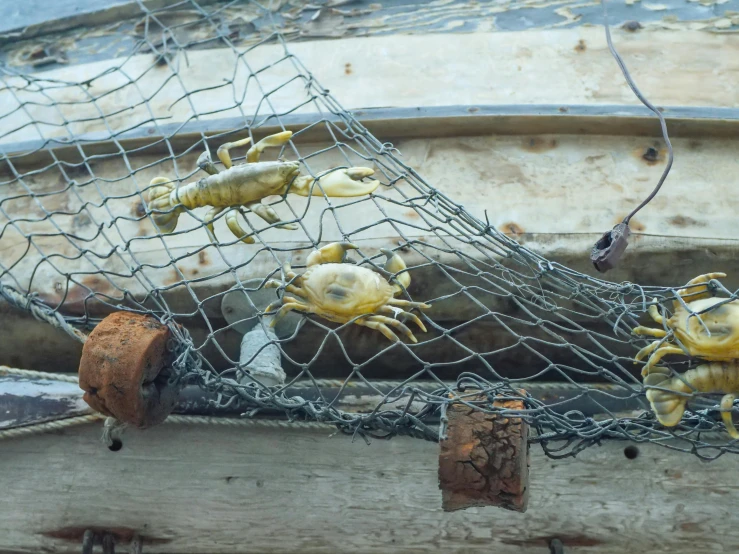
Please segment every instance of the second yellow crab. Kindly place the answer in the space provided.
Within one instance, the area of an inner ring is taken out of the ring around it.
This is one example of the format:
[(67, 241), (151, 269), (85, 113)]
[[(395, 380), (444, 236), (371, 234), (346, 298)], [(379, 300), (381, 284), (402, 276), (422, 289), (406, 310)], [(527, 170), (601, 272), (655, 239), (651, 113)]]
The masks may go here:
[[(680, 424), (688, 402), (697, 394), (716, 393), (724, 394), (720, 404), (721, 415), (729, 435), (733, 438), (739, 438), (739, 434), (732, 420), (733, 404), (739, 391), (739, 303), (734, 300), (712, 297), (708, 285), (711, 280), (726, 277), (724, 273), (719, 272), (701, 275), (689, 281), (686, 287), (678, 291), (679, 300), (673, 302), (673, 315), (667, 319), (659, 313), (656, 304), (649, 307), (651, 318), (667, 327), (662, 329), (639, 326), (632, 330), (636, 334), (660, 338), (639, 351), (635, 357), (636, 362), (650, 356), (642, 371), (647, 389), (646, 396), (659, 422), (669, 428)], [(668, 354), (687, 355), (708, 361), (681, 374), (655, 364)], [(685, 350), (668, 341), (675, 338), (684, 346)]]
[[(659, 312), (656, 305), (649, 306), (649, 314), (657, 323), (666, 324), (667, 330), (640, 326), (633, 329), (633, 333), (661, 338), (642, 349), (636, 354), (635, 360), (639, 361), (649, 355), (649, 359), (642, 370), (642, 375), (646, 375), (653, 366), (663, 357), (668, 354), (687, 355), (684, 350), (668, 340), (670, 331), (687, 350), (688, 355), (711, 361), (731, 361), (739, 359), (739, 303), (722, 298), (712, 297), (707, 285), (711, 280), (726, 277), (725, 273), (711, 273), (696, 277), (677, 293), (686, 304), (675, 299), (673, 315), (666, 320)], [(710, 310), (697, 316), (690, 314)]]
[(307, 270), (302, 274), (295, 274), (287, 262), (283, 268), (287, 282), (272, 280), (267, 283), (268, 287), (283, 288), (296, 296), (284, 295), (282, 299), (269, 306), (266, 311), (281, 308), (272, 322), (273, 327), (279, 318), (290, 310), (316, 314), (330, 321), (344, 323), (354, 320), (355, 324), (375, 329), (394, 342), (400, 340), (391, 328), (399, 330), (414, 343), (418, 340), (402, 320), (410, 319), (425, 333), (426, 328), (418, 317), (404, 309), (428, 309), (430, 305), (394, 298), (410, 285), (411, 280), (406, 265), (400, 256), (387, 249), (380, 249), (387, 258), (384, 269), (395, 275), (396, 284), (389, 282), (376, 272), (368, 268), (342, 262), (346, 251), (358, 248), (350, 243), (332, 243), (310, 254), (307, 260)]

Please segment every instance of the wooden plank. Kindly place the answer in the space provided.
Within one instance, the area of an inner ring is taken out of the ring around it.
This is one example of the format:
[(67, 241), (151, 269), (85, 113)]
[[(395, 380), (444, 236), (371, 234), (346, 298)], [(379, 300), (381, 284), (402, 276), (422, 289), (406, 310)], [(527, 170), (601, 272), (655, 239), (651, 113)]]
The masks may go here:
[[(439, 37), (434, 35), (351, 38), (341, 41), (341, 49), (331, 40), (292, 43), (289, 49), (347, 109), (355, 110), (376, 107), (430, 107), (457, 104), (470, 106), (543, 104), (560, 106), (618, 104), (638, 105), (608, 51), (601, 28), (579, 28), (526, 32), (477, 33), (444, 36), (446, 48), (438, 48)], [(0, 101), (4, 107), (0, 142), (5, 144), (98, 133), (120, 132), (151, 124), (154, 117), (161, 124), (237, 117), (244, 125), (253, 118), (258, 120), (274, 113), (314, 113), (313, 104), (299, 105), (307, 99), (304, 79), (293, 80), (297, 70), (280, 45), (264, 44), (253, 50), (238, 53), (230, 49), (191, 51), (173, 66), (157, 64), (157, 58), (149, 54), (101, 61), (37, 73), (43, 92), (27, 87), (21, 77), (4, 77), (9, 88), (0, 91)], [(739, 47), (739, 35), (656, 30), (642, 33), (615, 33), (619, 50), (643, 93), (658, 106), (734, 107), (739, 103), (735, 83), (739, 77), (739, 63), (733, 56), (715, 56), (716, 51), (732, 51)], [(254, 80), (248, 81), (250, 71), (258, 71), (262, 90), (271, 92), (267, 107)], [(474, 52), (480, 55), (461, 56), (459, 52)], [(90, 86), (75, 86), (88, 81)]]
[[(157, 20), (172, 28), (179, 43), (201, 49), (217, 48), (222, 42), (214, 37), (227, 35), (229, 40), (239, 46), (252, 45), (271, 33), (272, 18), (266, 17), (250, 2), (232, 3), (225, 0), (199, 0), (196, 6), (174, 0), (107, 0), (93, 4), (79, 0), (63, 0), (51, 14), (38, 8), (43, 2), (32, 0), (23, 14), (11, 9), (0, 28), (0, 43), (8, 42), (10, 47), (0, 54), (0, 60), (28, 68), (35, 60), (25, 60), (17, 53), (48, 42), (63, 52), (68, 63), (83, 63), (112, 56), (122, 49), (131, 49), (143, 35), (143, 25), (135, 25), (144, 19), (145, 9), (154, 11), (155, 18), (150, 18), (150, 41), (161, 40)], [(347, 5), (322, 6), (322, 2), (287, 2), (283, 0), (263, 4), (273, 12), (274, 20), (287, 36), (294, 40), (306, 41), (325, 39), (344, 40), (351, 37), (380, 36), (387, 38), (399, 34), (439, 34), (444, 35), (477, 32), (523, 31), (588, 26), (602, 27), (602, 12), (597, 5), (565, 0), (546, 2), (531, 0), (503, 3), (448, 0), (429, 2), (422, 0), (385, 0), (381, 3), (370, 0), (354, 0)], [(680, 0), (667, 0), (659, 4), (640, 2), (612, 3), (609, 7), (610, 22), (614, 28), (631, 21), (631, 29), (637, 31), (657, 29), (684, 30), (703, 30), (716, 33), (736, 33), (738, 0), (722, 0), (718, 2), (684, 2)], [(194, 24), (207, 14), (211, 14), (213, 24)], [(168, 11), (155, 11), (165, 6), (171, 6)]]
[[(369, 108), (348, 112), (354, 119), (376, 137), (382, 137), (383, 141), (414, 138), (560, 134), (663, 137), (657, 118), (644, 106), (607, 106), (498, 105), (493, 106), (449, 106), (406, 108)], [(16, 172), (30, 171), (61, 161), (71, 164), (81, 164), (86, 157), (99, 157), (119, 153), (121, 148), (132, 153), (143, 151), (150, 155), (157, 153), (168, 154), (170, 146), (183, 151), (207, 137), (215, 141), (244, 126), (244, 121), (236, 117), (211, 120), (143, 127), (123, 132), (111, 138), (110, 133), (101, 132), (78, 135), (73, 146), (68, 140), (54, 139), (34, 140), (3, 145), (2, 150), (9, 163), (0, 167), (6, 174), (10, 174), (10, 163)], [(672, 107), (662, 109), (671, 138), (737, 138), (739, 134), (739, 108)], [(280, 117), (267, 117), (251, 126), (254, 132), (266, 135), (290, 129), (302, 141), (314, 142), (332, 140), (330, 130), (347, 129), (346, 121), (331, 114), (288, 114)]]
[[(23, 4), (23, 10), (11, 4), (0, 5), (0, 36), (5, 39), (26, 39), (49, 33), (65, 30), (82, 25), (94, 26), (108, 23), (124, 18), (142, 14), (141, 4), (127, 0), (98, 0), (93, 4), (79, 0), (58, 0), (53, 10), (43, 9), (49, 5), (42, 0), (29, 0)], [(155, 9), (174, 4), (171, 0), (145, 0), (141, 3), (148, 9)]]
[[(0, 428), (24, 426), (46, 421), (63, 419), (91, 413), (91, 409), (83, 399), (83, 392), (78, 385), (76, 375), (59, 375), (64, 381), (57, 380), (57, 374), (43, 373), (39, 376), (30, 374), (28, 370), (19, 370), (0, 365), (0, 390), (4, 391), (0, 399)], [(408, 404), (408, 394), (398, 392), (408, 385), (400, 380), (387, 381), (365, 380), (352, 376), (344, 379), (311, 381), (305, 379), (288, 382), (283, 394), (289, 397), (299, 396), (309, 402), (331, 403), (336, 409), (352, 413), (371, 413), (380, 405), (385, 409), (405, 409)], [(621, 386), (605, 383), (591, 385), (587, 396), (583, 396), (581, 387), (567, 383), (530, 382), (526, 384), (526, 391), (549, 407), (554, 413), (561, 414), (576, 410), (590, 417), (616, 413), (632, 413), (647, 409), (647, 403)], [(197, 385), (188, 385), (180, 391), (177, 405), (171, 413), (193, 416), (241, 417), (245, 406), (237, 404), (221, 405), (217, 395), (205, 391)], [(454, 389), (455, 381), (440, 382), (426, 379), (415, 379), (412, 384), (413, 389), (433, 393), (443, 389)], [(284, 410), (260, 409), (260, 417), (284, 418)], [(420, 410), (425, 405), (421, 402), (413, 401), (409, 409)], [(438, 418), (424, 419), (430, 425), (438, 424)]]
[(52, 551), (61, 554), (79, 553), (81, 532), (88, 527), (116, 529), (122, 534), (138, 531), (144, 536), (144, 554), (321, 552), (418, 552), (434, 550), (453, 552), (546, 552), (549, 541), (559, 537), (567, 553), (614, 554), (626, 551), (673, 554), (694, 553), (698, 544), (706, 552), (733, 551), (739, 548), (739, 534), (729, 516), (737, 502), (736, 457), (725, 456), (707, 466), (691, 455), (639, 444), (637, 458), (625, 458), (624, 443), (611, 442), (586, 450), (575, 459), (548, 461), (538, 446), (532, 446), (530, 506), (524, 515), (493, 508), (477, 508), (455, 513), (442, 513), (437, 477), (438, 444), (402, 438), (365, 444), (340, 435), (329, 438), (331, 432), (311, 429), (235, 428), (165, 425), (144, 432), (126, 431), (122, 451), (111, 453), (99, 442), (100, 425), (4, 442), (0, 487), (9, 501), (0, 504), (0, 551), (18, 553)]

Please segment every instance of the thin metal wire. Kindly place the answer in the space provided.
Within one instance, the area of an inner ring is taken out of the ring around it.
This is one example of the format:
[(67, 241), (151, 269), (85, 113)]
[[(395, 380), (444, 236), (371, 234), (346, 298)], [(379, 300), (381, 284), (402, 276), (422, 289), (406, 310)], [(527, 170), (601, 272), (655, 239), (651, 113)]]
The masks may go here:
[(668, 150), (668, 158), (667, 163), (657, 184), (649, 196), (623, 219), (623, 223), (628, 224), (633, 216), (649, 203), (658, 193), (667, 177), (671, 169), (674, 157), (672, 144), (669, 139), (667, 128), (666, 121), (661, 111), (650, 103), (648, 99), (643, 95), (634, 82), (625, 64), (615, 48), (613, 44), (608, 21), (608, 14), (606, 4), (606, 0), (601, 0), (606, 36), (609, 49), (620, 68), (630, 88), (638, 99), (659, 118), (662, 134)]
[[(77, 81), (0, 66), (0, 189), (0, 292), (16, 306), (77, 336), (111, 311), (124, 309), (151, 315), (168, 325), (173, 335), (173, 380), (203, 388), (219, 407), (237, 410), (249, 416), (280, 410), (290, 421), (332, 425), (351, 436), (386, 438), (401, 434), (437, 442), (447, 404), (462, 401), (474, 409), (527, 419), (534, 429), (533, 438), (551, 458), (568, 457), (607, 439), (652, 442), (710, 459), (739, 449), (733, 441), (708, 439), (708, 432), (724, 431), (715, 396), (695, 395), (679, 427), (664, 429), (651, 413), (633, 356), (646, 340), (630, 334), (655, 298), (660, 304), (676, 298), (675, 288), (608, 282), (551, 262), (478, 218), (418, 174), (393, 146), (375, 137), (325, 89), (289, 47), (276, 22), (284, 7), (220, 1), (203, 6), (192, 0), (184, 0), (176, 5), (154, 9), (140, 1), (141, 16), (115, 26), (127, 47), (123, 55), (103, 69), (80, 68)], [(283, 263), (290, 260), (295, 271), (303, 272), (307, 252), (333, 240), (357, 243), (352, 261), (384, 274), (382, 247), (398, 252), (408, 261), (412, 284), (401, 296), (433, 306), (419, 315), (429, 331), (417, 334), (418, 344), (391, 343), (370, 329), (309, 317), (292, 335), (275, 339), (289, 381), (279, 388), (239, 379), (251, 360), (239, 360), (238, 335), (222, 318), (219, 305), (228, 291), (243, 290), (262, 324), (264, 314), (249, 296), (280, 276)], [(248, 246), (228, 234), (222, 213), (214, 220), (218, 242), (211, 246), (203, 219), (207, 208), (182, 211), (175, 231), (165, 235), (154, 228), (146, 198), (152, 177), (162, 175), (182, 185), (203, 177), (195, 162), (201, 152), (248, 135), (253, 141), (285, 127), (286, 116), (301, 113), (308, 122), (280, 152), (265, 152), (264, 159), (280, 157), (299, 162), (302, 174), (317, 177), (336, 167), (371, 166), (382, 185), (370, 196), (345, 199), (288, 195), (268, 200), (285, 223), (297, 223), (299, 230), (282, 231), (245, 208), (243, 223), (256, 242)], [(358, 383), (375, 391), (373, 410), (350, 410), (337, 398)], [(470, 399), (483, 392), (491, 401), (497, 397), (522, 399), (525, 410), (502, 410)], [(564, 398), (526, 383), (555, 380), (577, 393)], [(231, 74), (224, 80), (209, 78), (211, 60), (226, 60)], [(241, 121), (232, 131), (206, 134), (216, 117)], [(339, 394), (321, 389), (327, 378), (340, 387)], [(645, 408), (636, 412), (616, 409), (620, 402)], [(594, 408), (587, 413), (573, 407), (584, 400)], [(20, 142), (36, 146), (14, 150), (9, 145)], [(716, 289), (730, 301), (737, 293)], [(257, 287), (245, 284), (255, 276), (262, 281)], [(520, 394), (527, 386), (538, 394)]]

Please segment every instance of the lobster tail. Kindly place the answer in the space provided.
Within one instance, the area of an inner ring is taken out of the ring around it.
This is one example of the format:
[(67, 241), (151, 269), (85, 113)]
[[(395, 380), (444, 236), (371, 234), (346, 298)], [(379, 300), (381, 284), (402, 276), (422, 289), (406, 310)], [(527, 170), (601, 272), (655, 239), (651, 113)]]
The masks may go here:
[(646, 396), (659, 422), (666, 427), (674, 427), (680, 422), (684, 413), (691, 390), (681, 379), (670, 378), (670, 370), (660, 367), (653, 367), (644, 379), (644, 384), (653, 387), (658, 387), (668, 390), (647, 389)]
[(148, 190), (148, 207), (152, 212), (152, 218), (155, 224), (162, 233), (170, 233), (176, 228), (181, 209), (174, 209), (171, 200), (171, 193), (177, 186), (168, 179), (163, 177), (157, 177), (151, 180), (150, 185), (156, 185)]

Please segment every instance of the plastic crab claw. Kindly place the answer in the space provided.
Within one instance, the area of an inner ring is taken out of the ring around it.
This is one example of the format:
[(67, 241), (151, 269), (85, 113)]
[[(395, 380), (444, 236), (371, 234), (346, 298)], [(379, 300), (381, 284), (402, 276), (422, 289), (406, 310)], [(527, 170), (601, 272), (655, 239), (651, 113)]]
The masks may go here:
[[(346, 169), (338, 169), (324, 175), (318, 179), (308, 176), (297, 177), (289, 191), (302, 196), (321, 196), (325, 193), (329, 197), (353, 197), (366, 195), (372, 193), (380, 184), (379, 180), (360, 181), (364, 178), (375, 174), (373, 169), (362, 167), (354, 167)], [(316, 187), (312, 185), (317, 181)]]
[(346, 242), (340, 243), (332, 243), (312, 252), (307, 259), (307, 266), (309, 267), (314, 265), (330, 263), (341, 263), (347, 250), (354, 249), (359, 249), (356, 245)]
[(385, 270), (391, 273), (396, 274), (395, 279), (402, 287), (407, 289), (411, 282), (410, 274), (408, 271), (404, 271), (408, 268), (402, 258), (397, 254), (388, 249), (380, 248), (381, 252), (388, 258), (384, 266)]

